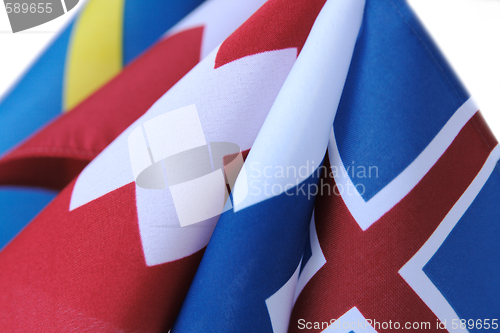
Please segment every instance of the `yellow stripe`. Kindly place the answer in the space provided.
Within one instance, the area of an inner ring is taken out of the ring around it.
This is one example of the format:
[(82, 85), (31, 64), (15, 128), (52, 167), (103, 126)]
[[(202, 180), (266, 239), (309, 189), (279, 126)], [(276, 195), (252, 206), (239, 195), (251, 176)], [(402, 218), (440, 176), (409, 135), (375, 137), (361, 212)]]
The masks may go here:
[(122, 67), (123, 6), (125, 0), (90, 0), (78, 18), (73, 29), (66, 62), (64, 99), (63, 104), (66, 111), (70, 110), (121, 71)]

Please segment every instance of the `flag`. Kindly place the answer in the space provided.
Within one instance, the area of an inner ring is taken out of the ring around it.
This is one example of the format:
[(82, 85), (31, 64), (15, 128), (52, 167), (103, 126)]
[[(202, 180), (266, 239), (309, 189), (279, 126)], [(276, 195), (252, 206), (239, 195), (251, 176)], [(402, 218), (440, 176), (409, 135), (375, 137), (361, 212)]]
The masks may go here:
[(366, 1), (365, 14), (348, 75), (329, 141), (327, 159), (330, 172), (322, 180), (326, 188), (336, 189), (318, 195), (302, 272), (298, 280), (297, 297), (289, 325), (289, 332), (300, 332), (307, 328), (312, 332), (394, 332), (400, 329), (436, 332), (472, 332), (491, 327), (500, 312), (500, 248), (497, 240), (500, 235), (498, 216), (499, 171), (498, 166), (499, 152), (497, 142), (485, 123), (478, 109), (438, 51), (420, 23), (404, 1)]
[[(289, 9), (283, 1), (273, 1), (266, 4), (156, 102), (148, 111), (122, 133), (90, 163), (74, 181), (0, 253), (0, 284), (3, 291), (0, 297), (1, 321), (6, 330), (29, 330), (43, 328), (65, 331), (71, 329), (161, 331), (171, 326), (219, 215), (224, 207), (226, 183), (220, 167), (223, 156), (250, 148), (275, 98), (295, 61), (322, 4), (318, 2), (312, 6), (301, 0)], [(209, 19), (205, 30), (217, 31), (218, 24), (245, 16), (227, 12), (228, 20)], [(192, 187), (203, 186), (208, 193), (192, 193)], [(250, 10), (249, 1), (244, 1), (245, 6), (233, 6), (237, 10)], [(274, 30), (262, 31), (263, 22), (273, 25)], [(207, 14), (225, 15), (215, 6)], [(163, 164), (168, 178), (168, 187), (163, 177)], [(262, 2), (257, 1), (252, 3), (255, 11)], [(192, 177), (197, 178), (195, 184), (188, 182)], [(186, 195), (194, 200), (185, 201)]]
[[(130, 64), (116, 77), (69, 112), (60, 116), (0, 159), (0, 184), (39, 186), (61, 190), (80, 173), (84, 167), (132, 123), (143, 114), (169, 89), (226, 38), (262, 4), (265, 0), (254, 0), (242, 3), (225, 0), (218, 0), (204, 3), (165, 34), (161, 40)], [(218, 14), (233, 18), (223, 23), (218, 22)]]
[[(152, 44), (164, 33), (199, 4), (201, 0), (176, 1), (100, 0), (89, 0), (82, 10), (59, 35), (12, 89), (0, 99), (0, 129), (2, 133), (0, 144), (0, 154), (4, 154), (64, 111), (70, 110), (97, 89), (120, 72), (123, 68)], [(57, 192), (16, 186), (0, 188), (1, 195), (17, 199), (14, 205), (0, 204), (1, 225), (9, 221), (9, 225), (1, 227), (0, 248), (40, 211), (55, 196)]]
[[(260, 0), (241, 3), (223, 0), (203, 4), (166, 33), (164, 37), (154, 46), (129, 64), (119, 75), (69, 112), (61, 115), (32, 136), (0, 158), (0, 184), (12, 186), (36, 186), (44, 189), (29, 189), (29, 194), (41, 196), (41, 203), (37, 203), (22, 197), (19, 193), (27, 190), (14, 188), (5, 193), (5, 197), (16, 198), (15, 205), (7, 205), (3, 211), (5, 215), (0, 227), (4, 228), (2, 246), (15, 236), (53, 197), (51, 190), (61, 190), (73, 180), (90, 161), (135, 120), (147, 111), (149, 107), (203, 58), (207, 55), (259, 7), (264, 1)], [(217, 23), (217, 15), (222, 12), (233, 18), (223, 23)], [(23, 215), (16, 215), (18, 211), (27, 212)]]

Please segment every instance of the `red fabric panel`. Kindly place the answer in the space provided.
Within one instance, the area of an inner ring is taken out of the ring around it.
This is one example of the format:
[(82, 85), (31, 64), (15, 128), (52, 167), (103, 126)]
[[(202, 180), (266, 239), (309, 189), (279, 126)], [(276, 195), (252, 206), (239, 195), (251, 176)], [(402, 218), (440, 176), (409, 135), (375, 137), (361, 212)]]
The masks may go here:
[(238, 29), (228, 38), (223, 42), (216, 57), (215, 68), (220, 67), (228, 63), (247, 56), (267, 51), (277, 50), (289, 48), (297, 48), (297, 53), (300, 53), (315, 20), (326, 0), (271, 0), (266, 3)]
[(176, 261), (151, 267), (146, 267), (139, 233), (135, 197), (135, 184), (131, 183), (83, 206), (67, 212), (74, 183), (69, 186), (17, 237), (0, 253), (0, 326), (2, 332), (68, 332), (73, 330), (94, 332), (139, 331), (166, 331), (172, 325), (202, 256), (204, 250)]
[[(133, 62), (115, 78), (68, 113), (64, 114), (0, 160), (0, 184), (23, 185), (35, 185), (58, 189), (62, 189), (99, 153), (130, 125), (141, 116), (167, 91), (199, 62), (204, 27), (197, 27), (176, 34), (160, 42)], [(48, 158), (55, 158), (51, 162)]]
[(86, 159), (82, 159), (58, 157), (52, 157), (38, 156), (34, 157), (28, 156), (21, 158), (10, 158), (0, 161), (0, 180), (1, 184), (29, 186), (43, 187), (58, 190), (62, 189), (77, 176), (90, 161)]
[(494, 147), (498, 144), (498, 141), (489, 127), (486, 122), (480, 111), (479, 110), (473, 118), (472, 118), (478, 130), (481, 134), (485, 141), (489, 146), (493, 148)]

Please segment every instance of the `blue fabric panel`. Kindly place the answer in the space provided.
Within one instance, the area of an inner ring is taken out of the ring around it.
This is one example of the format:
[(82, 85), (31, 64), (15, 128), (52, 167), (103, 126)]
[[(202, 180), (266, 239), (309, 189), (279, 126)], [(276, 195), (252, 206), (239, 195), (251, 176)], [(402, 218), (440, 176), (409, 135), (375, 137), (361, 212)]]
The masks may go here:
[(67, 48), (73, 23), (71, 23), (35, 63), (13, 89), (0, 103), (0, 154), (10, 149), (53, 118), (61, 114), (63, 108), (62, 103), (63, 83)]
[(0, 250), (26, 226), (57, 194), (56, 191), (19, 187), (6, 187), (4, 186), (0, 188)]
[(155, 42), (158, 38), (205, 0), (184, 0), (180, 1), (176, 0), (127, 0), (125, 3), (124, 15), (123, 48), (124, 64), (128, 63), (144, 51)]
[(467, 100), (469, 96), (404, 1), (376, 0), (367, 0), (363, 24), (357, 42), (348, 76), (334, 124), (335, 134), (341, 158), (345, 166), (377, 167), (379, 171), (378, 177), (352, 179), (354, 184), (362, 184), (366, 187), (364, 193), (360, 193), (366, 201), (370, 199), (407, 167), (425, 148), (459, 107)]
[[(265, 301), (283, 286), (290, 278), (296, 269), (303, 255), (314, 203), (314, 196), (309, 198), (301, 193), (297, 194), (296, 187), (288, 191), (291, 195), (283, 194), (237, 212), (229, 211), (223, 214), (220, 218), (172, 331), (176, 333), (183, 332), (272, 332), (271, 320)], [(311, 177), (299, 185), (307, 193), (308, 186), (317, 185), (317, 177)]]
[[(500, 165), (497, 164), (496, 168), (474, 201), (445, 240), (437, 252), (425, 266), (423, 270), (440, 291), (454, 309), (459, 317), (466, 320), (489, 319), (497, 319), (498, 324), (500, 313)], [(470, 330), (468, 325), (469, 332), (479, 331), (484, 332), (475, 327)], [(451, 327), (451, 323), (446, 324)]]
[(310, 234), (309, 232), (306, 239), (306, 243), (304, 252), (301, 265), (300, 272), (301, 273), (307, 263), (312, 256), (312, 249), (310, 239)]

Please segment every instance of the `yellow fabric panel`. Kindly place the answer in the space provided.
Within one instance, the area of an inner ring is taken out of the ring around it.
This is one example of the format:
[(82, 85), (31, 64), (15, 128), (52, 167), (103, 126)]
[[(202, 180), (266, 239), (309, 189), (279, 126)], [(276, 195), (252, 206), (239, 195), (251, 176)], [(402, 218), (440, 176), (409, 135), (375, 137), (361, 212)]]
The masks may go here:
[(72, 33), (66, 62), (65, 83), (63, 98), (64, 111), (71, 109), (120, 72), (122, 68), (122, 47), (124, 0), (90, 0), (76, 21)]

